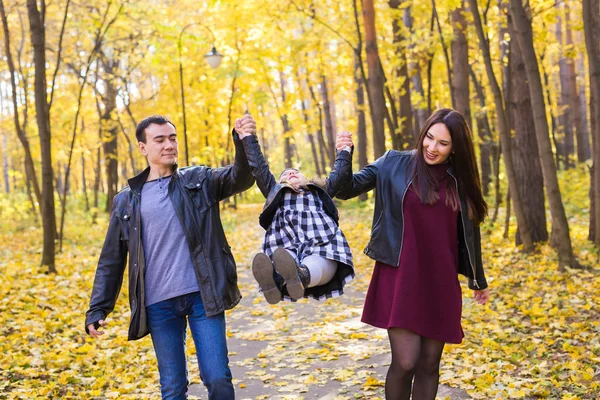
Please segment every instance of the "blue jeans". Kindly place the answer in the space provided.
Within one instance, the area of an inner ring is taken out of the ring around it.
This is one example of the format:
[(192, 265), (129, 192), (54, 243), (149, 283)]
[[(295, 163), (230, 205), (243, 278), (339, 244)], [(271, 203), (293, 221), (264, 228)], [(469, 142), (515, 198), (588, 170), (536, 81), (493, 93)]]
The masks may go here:
[(149, 329), (158, 362), (162, 399), (186, 399), (188, 390), (187, 365), (185, 350), (187, 321), (189, 323), (196, 350), (201, 378), (209, 393), (209, 399), (226, 400), (234, 400), (234, 388), (232, 382), (232, 376), (228, 363), (228, 353), (226, 339), (226, 327), (224, 313), (207, 319), (201, 297), (199, 292), (195, 292), (156, 303), (146, 307)]

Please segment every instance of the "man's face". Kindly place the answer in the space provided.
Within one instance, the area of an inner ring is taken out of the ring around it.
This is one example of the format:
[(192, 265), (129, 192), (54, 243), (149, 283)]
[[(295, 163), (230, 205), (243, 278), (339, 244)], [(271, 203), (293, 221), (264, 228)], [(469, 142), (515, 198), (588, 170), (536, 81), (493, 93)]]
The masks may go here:
[(178, 150), (178, 142), (175, 127), (168, 123), (161, 125), (152, 123), (145, 129), (146, 139), (146, 143), (140, 142), (138, 143), (141, 153), (147, 157), (148, 162), (151, 167), (173, 166), (177, 162)]

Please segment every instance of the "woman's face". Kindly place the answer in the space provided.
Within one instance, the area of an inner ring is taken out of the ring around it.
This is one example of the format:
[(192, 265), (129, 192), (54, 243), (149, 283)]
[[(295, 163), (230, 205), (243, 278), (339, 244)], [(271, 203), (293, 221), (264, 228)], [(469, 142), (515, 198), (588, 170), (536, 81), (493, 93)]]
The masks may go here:
[(423, 142), (423, 156), (426, 163), (430, 165), (434, 165), (444, 163), (450, 155), (452, 151), (452, 141), (450, 133), (445, 124), (441, 123), (437, 123), (432, 125), (425, 135)]
[(307, 183), (308, 182), (305, 176), (299, 171), (291, 168), (284, 170), (280, 177), (280, 183), (286, 182), (295, 187), (298, 187)]

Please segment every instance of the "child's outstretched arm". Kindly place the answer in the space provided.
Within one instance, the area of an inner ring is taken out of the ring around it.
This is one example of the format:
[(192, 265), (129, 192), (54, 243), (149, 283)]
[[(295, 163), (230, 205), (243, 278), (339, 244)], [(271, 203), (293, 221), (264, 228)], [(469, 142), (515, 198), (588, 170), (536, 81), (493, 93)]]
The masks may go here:
[(326, 186), (326, 190), (331, 197), (335, 197), (340, 190), (349, 182), (352, 176), (352, 161), (353, 145), (350, 131), (343, 131), (336, 134), (336, 158), (334, 164), (334, 166), (327, 179)]
[[(277, 182), (270, 170), (260, 148), (256, 135), (251, 133), (249, 134), (242, 133), (241, 135), (245, 153), (252, 173), (261, 192), (266, 199), (270, 191)], [(243, 131), (243, 127), (239, 129)]]

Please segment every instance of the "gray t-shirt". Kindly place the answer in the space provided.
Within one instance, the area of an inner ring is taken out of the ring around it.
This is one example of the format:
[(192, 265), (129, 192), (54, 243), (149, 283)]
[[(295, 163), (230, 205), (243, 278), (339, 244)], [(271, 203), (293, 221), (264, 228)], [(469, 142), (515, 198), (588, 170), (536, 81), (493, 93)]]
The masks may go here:
[(170, 176), (151, 181), (147, 181), (142, 188), (141, 205), (142, 242), (146, 264), (145, 275), (145, 304), (148, 306), (175, 297), (199, 291), (199, 287), (196, 278), (188, 244), (186, 240), (182, 226), (174, 207), (168, 195), (168, 185), (170, 181)]

